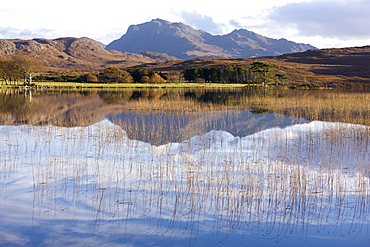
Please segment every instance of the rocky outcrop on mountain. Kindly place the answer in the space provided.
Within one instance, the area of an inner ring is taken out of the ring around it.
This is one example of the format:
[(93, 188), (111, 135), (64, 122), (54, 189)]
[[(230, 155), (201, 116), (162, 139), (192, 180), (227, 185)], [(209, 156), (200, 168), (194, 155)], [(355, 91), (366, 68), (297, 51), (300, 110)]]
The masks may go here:
[(107, 45), (106, 49), (113, 49), (126, 52), (140, 53), (145, 51), (163, 53), (182, 59), (188, 59), (202, 56), (219, 57), (238, 58), (254, 56), (270, 56), (279, 55), (287, 53), (300, 52), (316, 48), (310, 45), (297, 43), (283, 39), (276, 39), (268, 38), (250, 31), (243, 29), (236, 30), (229, 34), (225, 35), (212, 35), (204, 31), (195, 29), (182, 23), (173, 23), (159, 19), (155, 19), (149, 22), (137, 25), (133, 25), (129, 27), (127, 33), (120, 38)]
[(60, 38), (52, 40), (46, 39), (41, 39), (23, 40), (19, 39), (7, 40), (0, 40), (0, 56), (6, 57), (12, 55), (23, 55), (30, 56), (39, 61), (46, 67), (50, 67), (72, 69), (92, 69), (110, 66), (128, 67), (138, 65), (145, 63), (160, 62), (169, 61), (177, 58), (162, 54), (154, 53), (136, 54), (105, 49), (97, 42), (93, 40), (85, 38), (78, 38), (68, 37), (66, 38)]

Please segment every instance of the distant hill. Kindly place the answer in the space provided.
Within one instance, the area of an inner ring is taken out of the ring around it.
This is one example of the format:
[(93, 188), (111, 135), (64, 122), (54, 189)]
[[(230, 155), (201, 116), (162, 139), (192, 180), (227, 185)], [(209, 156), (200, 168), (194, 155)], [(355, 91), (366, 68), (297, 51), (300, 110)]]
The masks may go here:
[(222, 67), (227, 65), (248, 66), (255, 61), (263, 61), (277, 65), (272, 68), (277, 73), (286, 74), (290, 81), (300, 84), (305, 83), (314, 83), (329, 86), (346, 86), (355, 85), (370, 86), (370, 71), (369, 67), (370, 61), (370, 46), (365, 46), (361, 47), (334, 48), (324, 49), (317, 49), (294, 53), (275, 56), (240, 58), (201, 57), (192, 59), (171, 61), (154, 64), (145, 65), (152, 69), (162, 71), (181, 71), (185, 68), (200, 67)]
[(68, 37), (66, 38), (60, 38), (51, 40), (47, 39), (35, 39), (31, 40), (11, 39), (0, 39), (0, 56), (21, 55), (25, 55), (30, 56), (41, 62), (45, 67), (54, 67), (59, 69), (63, 68), (68, 69), (94, 69), (109, 66), (129, 67), (146, 63), (170, 61), (177, 58), (168, 55), (148, 52), (141, 54), (136, 54), (104, 49), (101, 44), (93, 40), (86, 38), (78, 38)]
[(100, 44), (101, 47), (105, 49), (106, 48), (106, 44), (103, 43), (95, 40), (88, 37), (80, 37), (83, 39), (89, 39), (95, 41)]
[[(67, 37), (50, 40), (40, 38), (31, 40), (11, 39), (0, 39), (0, 58), (15, 55), (24, 55), (33, 57), (49, 69), (88, 70), (94, 70), (112, 66), (120, 68), (131, 67), (146, 67), (164, 72), (175, 71), (181, 71), (185, 68), (206, 66), (215, 67), (221, 67), (226, 65), (249, 66), (254, 61), (264, 61), (276, 64), (273, 68), (277, 73), (286, 74), (290, 81), (298, 83), (316, 83), (321, 85), (334, 86), (339, 85), (344, 86), (358, 84), (370, 86), (370, 75), (369, 71), (370, 57), (370, 46), (342, 48), (320, 49), (314, 49), (301, 52), (291, 53), (275, 56), (237, 58), (215, 57), (201, 57), (185, 60), (180, 60), (174, 56), (156, 52), (147, 52), (135, 53), (104, 49), (99, 43), (91, 39)], [(178, 25), (208, 36), (202, 31), (197, 31), (181, 23), (173, 24), (167, 22), (169, 27), (173, 25)], [(185, 47), (189, 39), (179, 38)], [(152, 21), (152, 25), (159, 25), (160, 21)], [(239, 30), (232, 33), (248, 32)], [(172, 50), (180, 54), (184, 51)], [(198, 49), (198, 53), (205, 52)], [(135, 29), (134, 25), (129, 29)], [(162, 48), (167, 45), (163, 43)], [(197, 50), (192, 50), (193, 54)]]
[(297, 43), (283, 39), (276, 39), (268, 38), (250, 31), (243, 29), (236, 30), (227, 35), (212, 35), (207, 32), (195, 29), (182, 23), (173, 23), (159, 19), (155, 19), (149, 22), (137, 25), (133, 25), (129, 27), (127, 33), (120, 38), (108, 44), (106, 48), (126, 52), (139, 53), (148, 51), (153, 52), (164, 53), (182, 59), (188, 59), (202, 56), (215, 57), (240, 58), (254, 56), (273, 56), (288, 53), (300, 52), (316, 48), (310, 45)]

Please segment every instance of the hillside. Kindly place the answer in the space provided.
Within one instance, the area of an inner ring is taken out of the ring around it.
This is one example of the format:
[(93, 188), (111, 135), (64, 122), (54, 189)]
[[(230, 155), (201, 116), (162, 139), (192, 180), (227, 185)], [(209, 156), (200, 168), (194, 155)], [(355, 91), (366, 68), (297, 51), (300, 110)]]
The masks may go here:
[(125, 52), (140, 53), (148, 51), (153, 52), (164, 53), (182, 59), (187, 59), (204, 56), (237, 58), (255, 56), (269, 56), (302, 51), (316, 48), (306, 44), (300, 44), (283, 39), (276, 39), (268, 38), (250, 31), (243, 29), (236, 30), (229, 34), (225, 35), (213, 35), (201, 30), (196, 30), (190, 26), (180, 23), (173, 23), (159, 19), (155, 19), (150, 22), (130, 26), (125, 34), (120, 38), (108, 44), (106, 48)]
[(328, 86), (345, 86), (358, 84), (370, 86), (370, 46), (362, 47), (338, 48), (308, 50), (308, 51), (277, 56), (271, 56), (255, 58), (241, 58), (237, 59), (229, 58), (217, 58), (205, 57), (186, 60), (164, 62), (166, 63), (150, 64), (146, 65), (150, 68), (163, 71), (169, 71), (182, 70), (185, 68), (210, 66), (208, 67), (221, 67), (227, 65), (248, 66), (254, 61), (263, 61), (276, 64), (272, 69), (277, 73), (282, 73), (288, 75), (290, 81), (298, 83), (315, 83)]
[(30, 56), (41, 62), (45, 66), (50, 68), (67, 69), (93, 69), (115, 65), (113, 66), (128, 67), (138, 65), (143, 63), (147, 63), (174, 60), (175, 58), (164, 54), (152, 53), (148, 52), (141, 54), (136, 54), (105, 49), (97, 42), (93, 40), (84, 38), (77, 38), (70, 37), (66, 38), (60, 38), (52, 40), (44, 39), (22, 40), (19, 39), (9, 40), (4, 39), (0, 40), (0, 56), (19, 55), (25, 55)]
[[(297, 78), (296, 80), (311, 82), (315, 82), (321, 84), (349, 85), (365, 83), (368, 87), (370, 84), (370, 46), (366, 46), (362, 47), (334, 48), (328, 49), (310, 50), (305, 52), (290, 54), (285, 54), (277, 57), (271, 58), (278, 63), (296, 70), (298, 71), (290, 76), (292, 78)], [(302, 72), (302, 76), (298, 74)]]
[(210, 66), (220, 67), (231, 64), (241, 66), (249, 66), (252, 62), (258, 60), (277, 64), (273, 69), (278, 73), (282, 73), (288, 75), (290, 81), (298, 84), (307, 83), (316, 83), (322, 85), (344, 86), (357, 84), (370, 85), (370, 46), (358, 47), (323, 49), (313, 49), (302, 52), (290, 53), (277, 56), (254, 57), (238, 58), (216, 57), (200, 57), (192, 59), (180, 60), (174, 57), (162, 53), (146, 52), (142, 52), (141, 54), (104, 49), (98, 42), (84, 38), (60, 38), (52, 40), (44, 39), (22, 40), (18, 39), (8, 40), (4, 39), (0, 40), (0, 57), (7, 57), (13, 55), (25, 55), (33, 57), (40, 62), (50, 70), (54, 69), (81, 70), (95, 70), (110, 66), (114, 66), (120, 68), (135, 67), (145, 67), (166, 72), (169, 71), (181, 71), (185, 68), (195, 67)]

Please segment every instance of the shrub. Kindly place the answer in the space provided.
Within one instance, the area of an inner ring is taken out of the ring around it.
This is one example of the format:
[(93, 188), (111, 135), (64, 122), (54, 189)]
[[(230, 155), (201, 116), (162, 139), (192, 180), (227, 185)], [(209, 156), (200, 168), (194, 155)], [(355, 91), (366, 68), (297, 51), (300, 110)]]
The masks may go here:
[(81, 81), (86, 82), (97, 82), (99, 81), (98, 77), (93, 74), (89, 73), (85, 74), (80, 77)]

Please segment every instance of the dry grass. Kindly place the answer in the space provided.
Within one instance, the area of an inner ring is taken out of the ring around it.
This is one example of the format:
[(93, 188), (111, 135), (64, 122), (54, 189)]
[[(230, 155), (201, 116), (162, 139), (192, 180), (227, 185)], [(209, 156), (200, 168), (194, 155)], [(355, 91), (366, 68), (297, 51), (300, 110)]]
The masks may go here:
[(163, 99), (165, 100), (145, 100), (131, 101), (123, 103), (122, 106), (125, 110), (136, 111), (182, 111), (189, 112), (209, 110), (215, 109), (220, 107), (209, 104), (200, 104), (189, 99), (189, 100), (185, 99), (171, 100)]
[[(335, 157), (327, 157), (328, 163), (319, 163), (315, 169), (310, 156), (302, 157), (301, 147), (308, 145), (305, 138), (299, 139), (293, 149), (286, 150), (282, 149), (281, 158), (283, 162), (262, 159), (257, 144), (267, 150), (270, 144), (272, 148), (277, 144), (261, 136), (255, 136), (250, 142), (241, 144), (238, 148), (227, 151), (204, 146), (196, 156), (186, 146), (181, 152), (174, 152), (171, 145), (159, 147), (146, 147), (135, 141), (127, 140), (121, 129), (113, 127), (62, 130), (48, 126), (41, 132), (34, 130), (35, 139), (27, 138), (27, 153), (18, 153), (17, 141), (9, 141), (9, 154), (27, 158), (27, 162), (34, 164), (32, 174), (34, 190), (33, 205), (39, 212), (58, 210), (62, 206), (56, 198), (73, 198), (69, 209), (74, 213), (84, 213), (84, 204), (88, 205), (89, 214), (97, 229), (107, 223), (113, 229), (121, 226), (122, 222), (145, 216), (151, 219), (150, 228), (164, 236), (169, 236), (168, 229), (177, 231), (174, 224), (163, 230), (158, 225), (163, 224), (163, 218), (171, 218), (173, 224), (180, 222), (188, 226), (190, 230), (201, 230), (223, 229), (230, 235), (239, 231), (256, 232), (277, 242), (284, 241), (293, 234), (303, 238), (307, 229), (330, 230), (329, 224), (338, 226), (340, 234), (356, 233), (346, 229), (345, 224), (349, 222), (356, 226), (359, 220), (368, 218), (369, 188), (368, 178), (360, 174), (355, 176), (341, 171), (345, 163)], [(329, 155), (331, 150), (336, 148), (337, 143), (327, 138), (313, 140), (312, 148), (322, 150)], [(366, 147), (358, 145), (358, 161), (366, 154)], [(336, 132), (338, 139), (343, 140), (347, 139), (347, 134)], [(51, 154), (45, 157), (38, 156), (41, 151)], [(55, 139), (63, 149), (56, 149)], [(227, 241), (219, 236), (217, 240), (223, 243)], [(239, 150), (253, 150), (248, 154)], [(39, 140), (46, 145), (35, 145)], [(124, 231), (130, 231), (132, 227), (127, 227)], [(365, 158), (361, 167), (367, 164)], [(204, 222), (201, 229), (197, 227)], [(303, 159), (310, 163), (302, 163)]]
[(278, 113), (287, 114), (294, 117), (302, 117), (311, 120), (317, 120), (335, 122), (344, 122), (348, 123), (370, 125), (370, 99), (368, 93), (340, 93), (322, 92), (310, 95), (281, 98), (275, 97), (255, 97), (246, 99), (246, 104), (253, 106), (272, 110)]
[[(149, 146), (137, 141), (126, 138), (125, 132), (117, 126), (107, 126), (80, 128), (57, 128), (49, 125), (43, 128), (29, 128), (25, 139), (15, 132), (6, 132), (1, 137), (4, 143), (2, 172), (4, 181), (17, 181), (17, 169), (31, 167), (29, 172), (32, 197), (27, 201), (34, 211), (53, 214), (52, 220), (58, 219), (61, 208), (68, 208), (77, 221), (84, 215), (89, 228), (97, 232), (105, 230), (104, 225), (129, 235), (130, 231), (138, 231), (134, 225), (123, 228), (124, 221), (130, 224), (132, 219), (150, 218), (148, 228), (160, 236), (169, 237), (178, 231), (176, 224), (186, 225), (187, 232), (181, 228), (181, 233), (222, 230), (216, 240), (226, 244), (227, 236), (239, 232), (252, 232), (281, 243), (293, 235), (305, 240), (308, 230), (331, 231), (334, 225), (341, 236), (356, 235), (363, 221), (369, 217), (368, 144), (368, 139), (355, 138), (364, 133), (359, 129), (329, 129), (321, 135), (309, 135), (290, 141), (273, 134), (267, 138), (263, 135), (255, 135), (243, 143), (240, 138), (235, 138), (235, 148), (227, 150), (222, 145), (210, 147), (207, 138), (176, 150), (176, 143), (162, 146)], [(289, 95), (285, 97), (255, 96), (242, 98), (239, 105), (211, 104), (200, 104), (190, 99), (179, 98), (127, 101), (120, 103), (123, 109), (148, 111), (159, 110), (198, 111), (220, 109), (262, 107), (297, 117), (335, 121), (351, 121), (369, 123), (369, 103), (368, 94), (317, 92), (313, 94), (299, 95)], [(358, 167), (351, 167), (337, 155), (347, 151), (345, 143), (352, 143), (351, 150)], [(136, 129), (147, 134), (155, 129), (143, 129), (138, 120)], [(157, 227), (164, 224), (163, 219), (172, 219), (167, 228)], [(12, 183), (3, 183), (8, 185), (3, 190), (10, 194)], [(74, 117), (86, 117), (80, 110)], [(39, 222), (40, 216), (35, 213), (35, 222)], [(315, 154), (325, 154), (317, 160)], [(200, 129), (196, 122), (193, 129)], [(346, 224), (351, 224), (352, 228), (348, 230)], [(218, 138), (216, 133), (210, 140)]]
[(338, 93), (323, 91), (319, 92), (315, 91), (314, 93), (292, 95), (288, 95), (284, 97), (266, 96), (248, 96), (230, 101), (224, 104), (200, 103), (190, 99), (178, 98), (169, 98), (154, 100), (148, 100), (128, 101), (123, 103), (122, 106), (125, 110), (148, 111), (187, 111), (191, 112), (196, 111), (231, 109), (250, 110), (254, 110), (259, 113), (270, 112), (272, 111), (278, 113), (288, 115), (299, 118), (305, 118), (309, 120), (315, 120), (335, 122), (343, 122), (357, 124), (370, 125), (370, 100), (369, 93), (358, 93), (344, 92)]
[[(271, 112), (305, 118), (309, 120), (318, 120), (334, 122), (343, 122), (370, 126), (370, 100), (369, 93), (335, 92), (331, 90), (311, 91), (289, 90), (285, 91), (271, 90), (252, 90), (245, 93), (231, 94), (225, 96), (217, 91), (216, 95), (212, 96), (210, 101), (202, 101), (202, 97), (206, 94), (207, 90), (199, 89), (194, 97), (185, 97), (186, 89), (177, 89), (180, 91), (174, 91), (167, 89), (153, 89), (140, 92), (140, 98), (134, 98), (132, 90), (128, 90), (113, 94), (107, 94), (95, 92), (68, 96), (56, 95), (48, 96), (33, 94), (33, 97), (26, 93), (21, 94), (14, 92), (8, 95), (4, 93), (2, 97), (2, 107), (0, 107), (1, 123), (8, 124), (18, 122), (33, 124), (52, 124), (68, 126), (91, 124), (108, 114), (125, 111), (139, 111), (143, 112), (162, 111), (197, 112), (234, 109), (239, 110), (253, 110), (257, 113)], [(212, 102), (214, 98), (217, 102)]]

